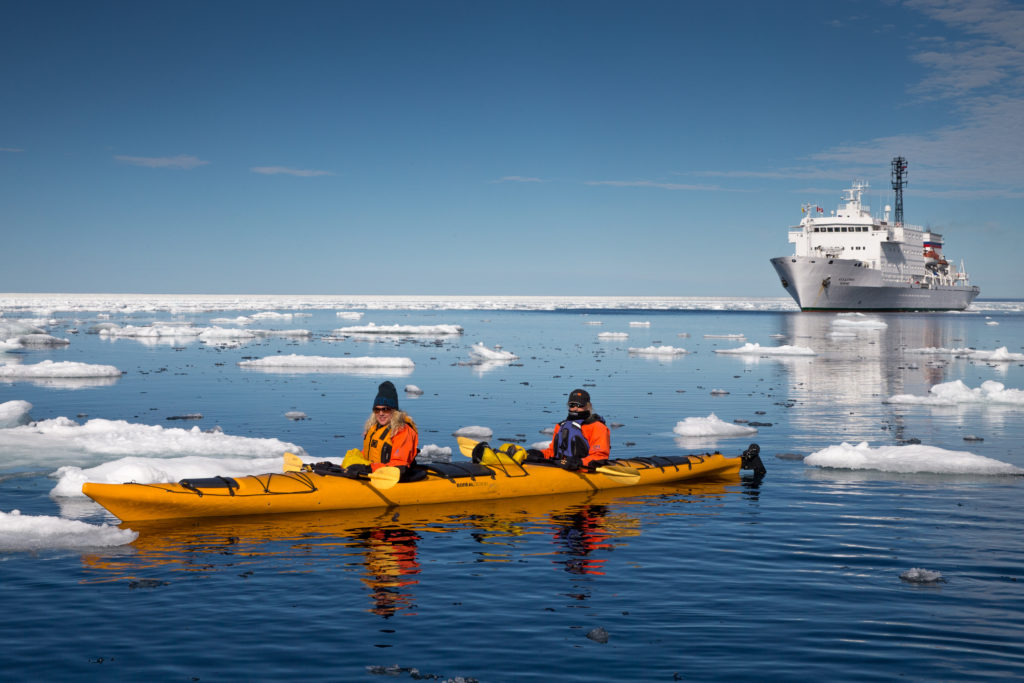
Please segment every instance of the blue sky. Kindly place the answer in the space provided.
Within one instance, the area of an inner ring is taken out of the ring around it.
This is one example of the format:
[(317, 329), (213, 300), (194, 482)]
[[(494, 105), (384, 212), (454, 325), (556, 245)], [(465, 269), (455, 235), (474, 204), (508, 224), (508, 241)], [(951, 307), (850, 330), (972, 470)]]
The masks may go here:
[(559, 294), (691, 296), (785, 296), (768, 258), (792, 253), (786, 237), (806, 200), (833, 209), (852, 178), (868, 180), (872, 208), (891, 202), (889, 162), (897, 154), (910, 159), (905, 218), (944, 233), (947, 257), (964, 260), (983, 297), (1024, 297), (1019, 243), (1024, 204), (1024, 5), (996, 0), (652, 2), (41, 2), (4, 2), (5, 34), (0, 44), (0, 292), (71, 292), (346, 294)]

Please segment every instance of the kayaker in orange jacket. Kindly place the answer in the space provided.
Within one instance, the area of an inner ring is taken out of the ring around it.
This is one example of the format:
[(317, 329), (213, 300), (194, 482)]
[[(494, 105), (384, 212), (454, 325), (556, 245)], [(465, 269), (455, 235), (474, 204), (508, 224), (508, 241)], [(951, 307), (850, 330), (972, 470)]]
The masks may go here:
[(528, 461), (550, 460), (567, 469), (591, 468), (606, 462), (610, 455), (610, 432), (602, 417), (594, 412), (589, 393), (582, 389), (576, 389), (570, 393), (568, 400), (568, 414), (566, 419), (556, 425), (551, 444), (543, 450), (529, 449), (527, 457)]
[(370, 462), (369, 469), (374, 471), (387, 466), (398, 467), (403, 474), (414, 461), (418, 451), (418, 433), (415, 423), (409, 415), (399, 409), (397, 390), (392, 382), (386, 381), (379, 385), (378, 394), (374, 400), (373, 410), (364, 427), (362, 455)]

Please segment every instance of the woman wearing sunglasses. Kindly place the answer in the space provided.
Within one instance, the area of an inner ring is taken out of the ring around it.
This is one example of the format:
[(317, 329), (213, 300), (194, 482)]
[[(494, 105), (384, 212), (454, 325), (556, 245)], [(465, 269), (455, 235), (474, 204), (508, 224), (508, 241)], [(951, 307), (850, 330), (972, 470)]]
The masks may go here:
[(535, 462), (547, 460), (567, 469), (575, 470), (583, 468), (592, 468), (605, 463), (610, 455), (610, 432), (602, 417), (594, 413), (589, 394), (586, 390), (576, 389), (570, 393), (568, 400), (568, 416), (555, 426), (552, 443), (542, 451), (534, 449), (528, 451), (527, 460)]
[(403, 475), (407, 468), (412, 465), (418, 451), (418, 435), (416, 425), (410, 416), (399, 409), (397, 390), (392, 382), (386, 381), (379, 385), (378, 392), (373, 404), (373, 410), (364, 427), (362, 456), (369, 461), (369, 471), (375, 471), (385, 466), (397, 467)]

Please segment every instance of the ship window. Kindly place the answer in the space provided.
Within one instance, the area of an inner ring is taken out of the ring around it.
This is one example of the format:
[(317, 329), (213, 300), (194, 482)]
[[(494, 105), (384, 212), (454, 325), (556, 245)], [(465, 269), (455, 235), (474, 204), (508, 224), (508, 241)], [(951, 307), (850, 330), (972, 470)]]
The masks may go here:
[(840, 228), (841, 232), (847, 232), (847, 227), (842, 227)]

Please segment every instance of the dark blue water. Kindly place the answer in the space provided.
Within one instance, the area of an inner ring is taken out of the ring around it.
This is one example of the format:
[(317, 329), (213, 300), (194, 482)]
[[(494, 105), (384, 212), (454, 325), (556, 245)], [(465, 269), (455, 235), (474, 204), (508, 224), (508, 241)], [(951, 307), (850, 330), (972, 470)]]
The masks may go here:
[[(468, 677), (483, 680), (979, 680), (1024, 676), (1021, 478), (816, 469), (793, 458), (830, 445), (868, 440), (874, 447), (919, 441), (1024, 466), (1024, 410), (1015, 406), (899, 407), (882, 402), (895, 393), (925, 394), (932, 384), (960, 379), (973, 388), (990, 378), (1024, 389), (1021, 363), (990, 365), (947, 356), (940, 364), (904, 353), (907, 348), (969, 346), (1022, 352), (1024, 315), (993, 314), (994, 327), (981, 315), (890, 315), (883, 330), (859, 331), (855, 339), (829, 337), (833, 315), (749, 312), (368, 312), (363, 322), (464, 325), (466, 334), (456, 339), (385, 342), (320, 341), (320, 335), (347, 323), (325, 311), (275, 327), (314, 329), (311, 342), (267, 339), (235, 349), (112, 341), (78, 333), (66, 350), (27, 351), (25, 363), (49, 358), (116, 365), (127, 373), (112, 386), (73, 390), (17, 383), (0, 384), (0, 401), (27, 399), (35, 419), (79, 414), (169, 426), (168, 416), (202, 412), (201, 428), (220, 426), (229, 434), (280, 438), (301, 445), (312, 457), (337, 455), (354, 445), (382, 375), (263, 373), (238, 369), (238, 359), (276, 354), (406, 356), (417, 362), (415, 372), (394, 382), (418, 384), (424, 396), (400, 400), (421, 426), (421, 443), (454, 446), (451, 431), (466, 425), (490, 426), (498, 439), (536, 441), (560, 415), (569, 389), (586, 385), (612, 430), (613, 455), (677, 454), (715, 449), (736, 455), (752, 440), (760, 444), (769, 473), (764, 479), (657, 488), (625, 497), (606, 494), (368, 512), (138, 525), (139, 540), (117, 548), (0, 553), (0, 663), (7, 679), (360, 680)], [(62, 507), (47, 495), (54, 480), (0, 464), (0, 510), (59, 517)], [(755, 437), (691, 443), (672, 434), (676, 421), (713, 412), (724, 420), (745, 419), (766, 423)], [(739, 333), (763, 345), (800, 344), (819, 352), (813, 359), (745, 359), (712, 353), (743, 342), (703, 336)], [(470, 344), (499, 344), (521, 357), (515, 364), (485, 370), (465, 365)], [(686, 348), (692, 353), (669, 360), (629, 356), (627, 349), (656, 343)], [(899, 576), (912, 567), (941, 572), (943, 582), (911, 584)], [(600, 331), (629, 331), (627, 341), (597, 341)], [(83, 516), (96, 525), (111, 519), (96, 507)], [(283, 416), (300, 409), (310, 418), (294, 423)]]

